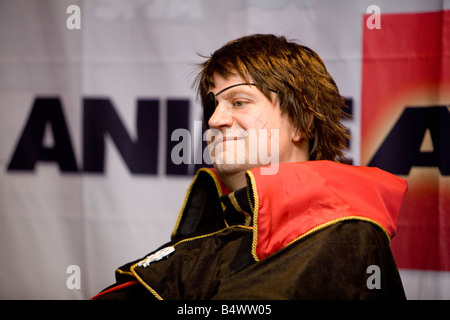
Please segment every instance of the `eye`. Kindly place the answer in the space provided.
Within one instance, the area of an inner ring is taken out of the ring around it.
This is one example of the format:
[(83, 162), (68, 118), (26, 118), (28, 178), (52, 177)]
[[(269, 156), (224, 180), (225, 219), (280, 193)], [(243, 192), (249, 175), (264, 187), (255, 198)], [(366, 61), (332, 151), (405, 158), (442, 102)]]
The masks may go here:
[(247, 103), (246, 101), (242, 100), (237, 100), (233, 101), (233, 107), (240, 108), (244, 107)]
[(214, 93), (210, 92), (209, 92), (204, 101), (203, 117), (206, 128), (209, 129), (209, 125), (208, 124), (209, 120), (212, 116), (216, 108), (217, 104), (217, 102)]

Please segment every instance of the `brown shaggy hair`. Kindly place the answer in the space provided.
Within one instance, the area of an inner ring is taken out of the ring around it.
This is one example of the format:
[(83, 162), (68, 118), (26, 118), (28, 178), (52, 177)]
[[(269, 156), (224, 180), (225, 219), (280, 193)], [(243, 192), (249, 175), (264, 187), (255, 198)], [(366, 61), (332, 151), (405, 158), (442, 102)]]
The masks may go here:
[(346, 128), (342, 125), (341, 121), (345, 114), (343, 110), (344, 100), (340, 94), (335, 82), (327, 70), (321, 58), (311, 49), (302, 45), (288, 41), (282, 36), (256, 34), (245, 36), (229, 42), (212, 54), (204, 63), (200, 64), (201, 71), (196, 79), (197, 91), (203, 103), (211, 87), (215, 87), (214, 80), (214, 72), (225, 77), (237, 74), (247, 82), (253, 82), (268, 99), (273, 102), (271, 92), (276, 91), (281, 112), (286, 113), (295, 127), (299, 129), (310, 142), (310, 160), (328, 160), (345, 161), (343, 153), (349, 137)]

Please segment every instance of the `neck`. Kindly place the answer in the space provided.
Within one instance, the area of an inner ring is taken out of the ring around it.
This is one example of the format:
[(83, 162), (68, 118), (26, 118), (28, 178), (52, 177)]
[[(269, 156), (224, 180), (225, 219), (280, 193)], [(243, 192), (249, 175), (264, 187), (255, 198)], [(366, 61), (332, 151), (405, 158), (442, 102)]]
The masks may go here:
[(245, 174), (245, 171), (241, 171), (231, 174), (225, 174), (216, 171), (223, 183), (229, 188), (230, 192), (232, 192), (244, 187), (247, 185)]
[[(250, 169), (258, 167), (258, 165), (254, 166), (244, 165), (240, 167), (231, 166), (223, 165), (214, 165), (215, 168), (218, 175), (222, 181), (229, 189), (232, 192), (247, 186), (247, 182), (245, 172)], [(298, 144), (296, 148), (289, 153), (283, 153), (278, 164), (282, 162), (301, 162), (309, 160), (309, 148), (308, 143), (303, 142)]]

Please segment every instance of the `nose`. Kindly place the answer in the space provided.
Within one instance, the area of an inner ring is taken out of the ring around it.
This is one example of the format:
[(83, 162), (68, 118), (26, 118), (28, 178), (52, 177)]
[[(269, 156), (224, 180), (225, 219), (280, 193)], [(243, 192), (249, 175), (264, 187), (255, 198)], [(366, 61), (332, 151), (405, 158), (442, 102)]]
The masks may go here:
[(223, 127), (231, 127), (232, 123), (233, 123), (233, 119), (231, 111), (225, 106), (219, 102), (214, 112), (210, 118), (208, 122), (209, 127), (211, 128), (215, 128), (217, 129)]

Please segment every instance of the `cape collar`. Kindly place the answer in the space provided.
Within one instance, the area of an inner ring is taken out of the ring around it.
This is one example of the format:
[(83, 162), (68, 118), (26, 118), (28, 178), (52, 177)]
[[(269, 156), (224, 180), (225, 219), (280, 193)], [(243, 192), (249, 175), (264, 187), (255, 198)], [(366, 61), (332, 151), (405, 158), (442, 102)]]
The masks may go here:
[(214, 169), (199, 169), (189, 188), (172, 235), (173, 239), (189, 236), (193, 236), (217, 231), (232, 224), (253, 225), (253, 244), (252, 254), (257, 261), (262, 259), (307, 235), (340, 221), (353, 219), (362, 220), (372, 223), (383, 229), (389, 239), (395, 235), (398, 216), (407, 185), (405, 180), (377, 168), (352, 166), (329, 161), (310, 161), (295, 163), (281, 163), (278, 172), (274, 175), (263, 175), (259, 167), (246, 172), (248, 183), (247, 187), (231, 193), (218, 177)]

